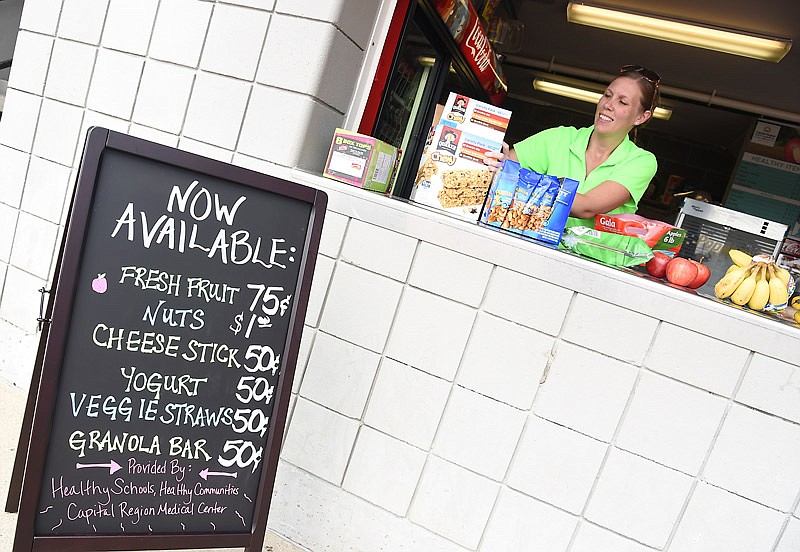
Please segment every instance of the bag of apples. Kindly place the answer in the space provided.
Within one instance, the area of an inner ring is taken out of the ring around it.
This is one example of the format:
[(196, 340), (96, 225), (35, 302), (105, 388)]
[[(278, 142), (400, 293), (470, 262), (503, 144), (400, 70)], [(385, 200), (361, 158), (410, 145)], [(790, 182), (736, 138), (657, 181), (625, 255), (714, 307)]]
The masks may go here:
[(711, 276), (711, 272), (708, 266), (699, 261), (694, 260), (681, 257), (672, 257), (667, 254), (660, 251), (654, 251), (654, 257), (645, 264), (645, 268), (650, 275), (656, 278), (665, 278), (671, 283), (675, 285), (692, 289), (697, 289), (706, 283)]

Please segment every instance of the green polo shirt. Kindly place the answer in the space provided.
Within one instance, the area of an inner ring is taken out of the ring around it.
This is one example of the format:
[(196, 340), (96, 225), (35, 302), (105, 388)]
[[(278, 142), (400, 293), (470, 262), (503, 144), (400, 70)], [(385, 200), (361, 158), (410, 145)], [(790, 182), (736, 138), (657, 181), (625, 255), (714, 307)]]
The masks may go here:
[[(515, 150), (521, 166), (545, 174), (574, 179), (580, 182), (578, 193), (584, 193), (609, 180), (617, 182), (627, 188), (631, 196), (625, 204), (609, 212), (609, 214), (636, 212), (638, 202), (646, 190), (657, 170), (657, 161), (653, 154), (637, 146), (626, 136), (622, 143), (615, 149), (606, 161), (596, 168), (586, 178), (586, 167), (585, 152), (594, 126), (579, 129), (561, 126), (542, 131), (514, 145)], [(579, 219), (570, 217), (566, 226), (581, 225), (594, 227), (594, 219)]]

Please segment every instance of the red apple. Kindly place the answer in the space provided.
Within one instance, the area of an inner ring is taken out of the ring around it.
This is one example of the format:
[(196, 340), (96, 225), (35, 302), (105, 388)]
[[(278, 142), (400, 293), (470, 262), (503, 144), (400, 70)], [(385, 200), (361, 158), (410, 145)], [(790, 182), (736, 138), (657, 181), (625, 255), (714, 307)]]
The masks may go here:
[(666, 276), (668, 281), (676, 285), (683, 286), (688, 286), (698, 275), (698, 268), (688, 259), (679, 257), (675, 257), (666, 265)]
[(664, 278), (666, 274), (666, 266), (673, 258), (661, 252), (656, 251), (653, 258), (650, 259), (645, 265), (647, 272), (652, 276), (658, 278)]
[(793, 137), (786, 142), (784, 150), (785, 154), (785, 160), (792, 163), (800, 164), (800, 137), (795, 136), (797, 137)]
[(692, 289), (696, 289), (700, 287), (706, 283), (710, 279), (711, 272), (710, 268), (706, 265), (702, 264), (702, 262), (689, 259), (698, 269), (698, 273), (694, 280), (686, 286)]

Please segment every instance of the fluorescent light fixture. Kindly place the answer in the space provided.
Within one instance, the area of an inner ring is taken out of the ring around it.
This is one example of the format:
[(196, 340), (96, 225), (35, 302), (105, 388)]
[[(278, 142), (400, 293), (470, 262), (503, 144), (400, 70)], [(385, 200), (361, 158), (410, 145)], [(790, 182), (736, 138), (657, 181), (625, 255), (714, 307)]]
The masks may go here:
[[(536, 78), (533, 82), (533, 86), (536, 90), (566, 97), (590, 103), (597, 103), (602, 95), (601, 93), (574, 86)], [(670, 109), (660, 107), (656, 107), (653, 113), (654, 118), (665, 120), (669, 120), (672, 114)]]
[(571, 22), (702, 48), (758, 59), (776, 62), (780, 61), (792, 47), (792, 40), (762, 36), (742, 32), (636, 13), (617, 10), (584, 3), (569, 2), (567, 8), (567, 20)]

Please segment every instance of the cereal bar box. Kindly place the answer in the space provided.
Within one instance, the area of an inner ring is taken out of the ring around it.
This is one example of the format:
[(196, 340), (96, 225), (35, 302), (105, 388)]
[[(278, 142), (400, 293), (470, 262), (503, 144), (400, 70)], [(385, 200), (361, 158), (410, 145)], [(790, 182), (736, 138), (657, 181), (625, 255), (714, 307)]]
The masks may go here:
[(466, 132), (501, 142), (507, 129), (511, 115), (511, 111), (452, 92), (448, 97), (441, 115), (441, 121), (452, 125)]
[(490, 150), (499, 151), (502, 146), (501, 142), (474, 135), (442, 122), (432, 130), (425, 148), (415, 180), (410, 199), (415, 202), (437, 208), (471, 221), (477, 221), (480, 210), (495, 173), (483, 163), (485, 153)]

